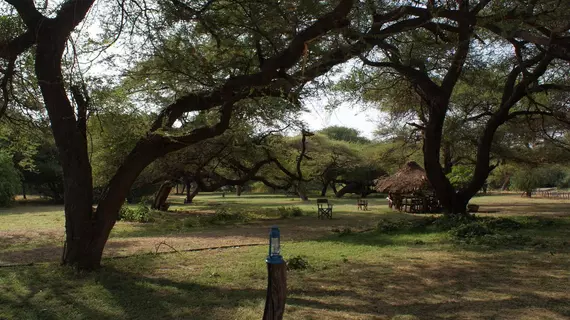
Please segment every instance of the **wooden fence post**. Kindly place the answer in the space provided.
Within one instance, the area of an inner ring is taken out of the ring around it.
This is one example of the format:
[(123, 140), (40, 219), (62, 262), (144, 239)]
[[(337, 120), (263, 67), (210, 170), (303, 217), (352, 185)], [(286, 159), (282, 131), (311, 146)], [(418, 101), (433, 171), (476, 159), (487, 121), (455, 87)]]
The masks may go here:
[(269, 236), (269, 254), (266, 260), (268, 273), (268, 281), (265, 308), (263, 316), (263, 320), (282, 320), (284, 313), (287, 289), (286, 280), (287, 268), (285, 262), (280, 254), (280, 233), (278, 227), (272, 227)]
[(284, 313), (287, 287), (286, 286), (286, 265), (284, 262), (280, 264), (275, 264), (267, 263), (268, 275), (268, 283), (266, 301), (263, 320), (282, 320)]

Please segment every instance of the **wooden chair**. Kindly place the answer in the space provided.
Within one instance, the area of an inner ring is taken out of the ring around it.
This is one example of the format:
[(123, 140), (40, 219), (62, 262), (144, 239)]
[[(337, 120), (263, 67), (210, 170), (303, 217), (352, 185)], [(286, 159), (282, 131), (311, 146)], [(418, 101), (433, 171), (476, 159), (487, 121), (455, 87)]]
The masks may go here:
[(332, 217), (333, 205), (328, 202), (328, 199), (317, 199), (318, 214), (318, 218), (321, 219), (326, 219), (324, 218), (332, 219)]
[(357, 201), (357, 209), (360, 210), (367, 211), (368, 209), (368, 202), (367, 200), (359, 199)]

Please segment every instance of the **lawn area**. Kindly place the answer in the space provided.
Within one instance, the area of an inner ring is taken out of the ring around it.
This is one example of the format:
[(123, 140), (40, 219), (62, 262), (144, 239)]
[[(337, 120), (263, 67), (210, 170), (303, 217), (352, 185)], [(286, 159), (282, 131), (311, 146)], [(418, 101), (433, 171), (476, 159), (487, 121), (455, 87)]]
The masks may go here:
[[(471, 202), (481, 205), (482, 216), (508, 216), (524, 226), (515, 233), (529, 239), (524, 243), (502, 243), (493, 245), (452, 241), (448, 232), (433, 229), (381, 231), (371, 229), (380, 222), (419, 221), (419, 216), (389, 211), (383, 198), (371, 198), (368, 212), (356, 211), (356, 199), (331, 199), (335, 205), (334, 220), (317, 221), (315, 203), (304, 203), (284, 196), (250, 195), (240, 197), (210, 194), (197, 197), (194, 205), (183, 205), (181, 196), (170, 197), (172, 214), (158, 216), (153, 223), (118, 222), (107, 251), (103, 269), (97, 273), (79, 274), (54, 262), (37, 263), (32, 266), (0, 268), (0, 319), (260, 319), (263, 312), (266, 281), (265, 257), (268, 228), (275, 223), (281, 227), (285, 260), (301, 256), (310, 266), (306, 269), (288, 271), (287, 319), (570, 319), (570, 296), (568, 288), (570, 276), (570, 218), (568, 201), (521, 198), (517, 195), (492, 195), (476, 198)], [(63, 216), (61, 207), (27, 205), (0, 211), (0, 262), (57, 261), (63, 236)], [(249, 213), (251, 220), (212, 225), (193, 225), (188, 222), (197, 216), (211, 214), (222, 207)], [(307, 215), (281, 219), (277, 207), (299, 206)], [(231, 248), (187, 252), (182, 250), (223, 246)], [(132, 255), (124, 258), (111, 257)]]

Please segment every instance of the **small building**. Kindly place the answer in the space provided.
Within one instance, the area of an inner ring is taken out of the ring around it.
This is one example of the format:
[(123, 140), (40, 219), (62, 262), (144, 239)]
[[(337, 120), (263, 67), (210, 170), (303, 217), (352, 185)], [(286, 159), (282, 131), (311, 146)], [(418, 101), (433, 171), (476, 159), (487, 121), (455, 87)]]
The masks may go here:
[(413, 213), (431, 213), (440, 211), (440, 207), (432, 187), (423, 168), (414, 161), (410, 161), (401, 168), (396, 173), (391, 176), (380, 178), (375, 181), (375, 188), (378, 193), (387, 193), (390, 207), (401, 211)]

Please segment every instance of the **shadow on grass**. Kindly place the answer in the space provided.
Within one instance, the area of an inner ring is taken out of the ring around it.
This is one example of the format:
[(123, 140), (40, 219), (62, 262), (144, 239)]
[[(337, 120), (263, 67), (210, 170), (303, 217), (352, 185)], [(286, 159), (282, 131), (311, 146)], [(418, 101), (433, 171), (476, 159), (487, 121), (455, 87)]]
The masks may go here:
[[(315, 314), (333, 310), (353, 314), (383, 316), (390, 318), (398, 316), (412, 316), (416, 319), (489, 319), (499, 317), (503, 319), (537, 318), (560, 319), (570, 315), (570, 299), (565, 293), (565, 288), (546, 272), (536, 270), (543, 264), (539, 262), (534, 266), (517, 269), (512, 265), (522, 261), (510, 254), (507, 258), (491, 259), (487, 257), (473, 258), (466, 261), (458, 260), (439, 264), (419, 258), (411, 261), (398, 261), (398, 266), (391, 263), (374, 265), (347, 264), (341, 268), (351, 271), (343, 273), (345, 277), (341, 280), (327, 280), (322, 277), (305, 280), (304, 288), (292, 292), (294, 296), (288, 299), (288, 305), (297, 307), (315, 309)], [(564, 276), (564, 270), (558, 269), (555, 273), (559, 276)]]
[(454, 238), (449, 231), (439, 228), (433, 224), (428, 226), (412, 227), (408, 229), (390, 230), (375, 229), (362, 232), (355, 232), (349, 228), (336, 230), (336, 234), (326, 236), (318, 240), (322, 242), (342, 243), (346, 244), (376, 246), (406, 246), (412, 248), (435, 244), (451, 245), (464, 251), (483, 252), (490, 250), (501, 250), (510, 251), (523, 249), (546, 253), (553, 255), (560, 253), (565, 254), (570, 252), (570, 217), (566, 216), (559, 217), (553, 216), (546, 217), (540, 216), (520, 216), (510, 218), (521, 225), (520, 229), (513, 230), (509, 229), (494, 229), (489, 238), (481, 238), (477, 236), (461, 238)]
[[(58, 261), (61, 257), (63, 250), (63, 240), (60, 246), (41, 246), (36, 248), (1, 252), (0, 259), (0, 265), (22, 264), (26, 264), (42, 262), (49, 262)], [(128, 249), (129, 244), (125, 242), (108, 242), (105, 248), (105, 254), (111, 254), (120, 252), (125, 249)]]
[[(19, 270), (12, 274), (12, 279), (18, 283), (10, 286), (0, 293), (0, 303), (6, 310), (0, 309), (0, 318), (5, 319), (166, 319), (215, 319), (232, 318), (228, 310), (234, 310), (244, 304), (259, 304), (259, 300), (264, 298), (265, 291), (248, 288), (231, 288), (193, 283), (192, 281), (177, 281), (166, 278), (158, 278), (107, 267), (97, 273), (89, 274), (78, 274), (71, 270), (50, 265), (51, 269), (29, 268)], [(135, 269), (140, 272), (144, 267), (137, 265)], [(140, 263), (145, 264), (144, 259), (136, 259)]]
[[(289, 290), (285, 319), (381, 319), (404, 316), (426, 319), (564, 319), (570, 316), (570, 298), (565, 280), (569, 275), (570, 261), (563, 255), (552, 256), (526, 251), (499, 251), (475, 253), (458, 251), (446, 252), (427, 248), (422, 250), (379, 251), (344, 262), (337, 257), (327, 258), (327, 268), (302, 271), (290, 271), (288, 276)], [(205, 262), (197, 261), (199, 254), (173, 256), (167, 259), (155, 258), (151, 255), (124, 259), (94, 274), (76, 274), (70, 270), (51, 266), (6, 270), (0, 270), (0, 318), (29, 319), (173, 319), (248, 319), (261, 318), (264, 296), (262, 271), (258, 267), (250, 266), (239, 271), (240, 276), (217, 281), (214, 275), (199, 274), (217, 259), (235, 259), (236, 264), (245, 263), (249, 256), (240, 257), (229, 251)], [(233, 268), (235, 264), (226, 264), (227, 268)], [(199, 271), (185, 273), (187, 269)]]

